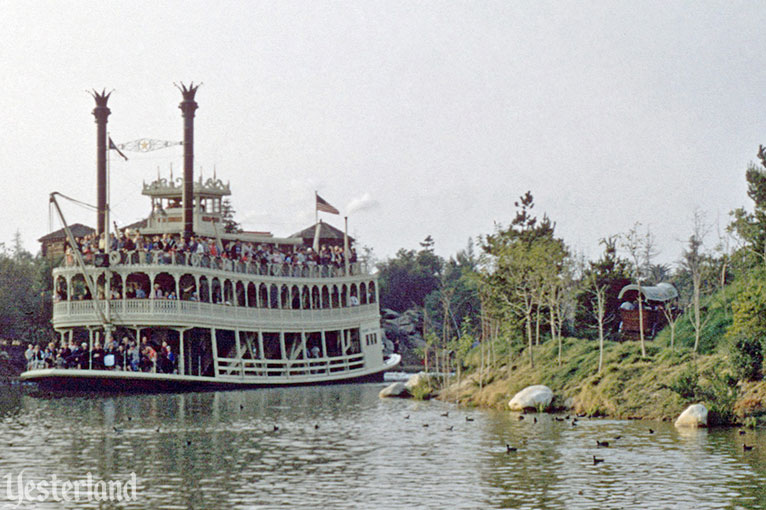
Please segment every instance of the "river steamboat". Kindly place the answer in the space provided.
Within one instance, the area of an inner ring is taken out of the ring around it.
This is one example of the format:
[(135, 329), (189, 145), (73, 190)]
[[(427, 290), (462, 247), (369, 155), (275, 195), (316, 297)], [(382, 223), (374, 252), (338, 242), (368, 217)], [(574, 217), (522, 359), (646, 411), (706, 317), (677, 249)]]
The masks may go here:
[[(43, 388), (103, 391), (165, 391), (310, 384), (381, 380), (384, 372), (400, 363), (398, 354), (384, 355), (384, 338), (380, 323), (377, 276), (351, 255), (347, 236), (323, 222), (290, 237), (278, 238), (266, 233), (225, 233), (222, 227), (225, 213), (224, 200), (232, 191), (218, 178), (193, 180), (193, 126), (196, 86), (181, 86), (184, 123), (184, 176), (175, 180), (160, 178), (143, 186), (142, 194), (151, 199), (151, 213), (144, 221), (110, 234), (107, 198), (106, 162), (109, 149), (116, 149), (106, 134), (108, 94), (94, 92), (98, 159), (98, 228), (90, 240), (75, 237), (64, 221), (66, 240), (60, 265), (53, 270), (54, 296), (52, 324), (59, 338), (51, 353), (35, 356), (21, 379), (39, 383)], [(328, 205), (317, 196), (317, 207)], [(305, 235), (314, 232), (313, 244)], [(59, 208), (54, 193), (51, 203)]]

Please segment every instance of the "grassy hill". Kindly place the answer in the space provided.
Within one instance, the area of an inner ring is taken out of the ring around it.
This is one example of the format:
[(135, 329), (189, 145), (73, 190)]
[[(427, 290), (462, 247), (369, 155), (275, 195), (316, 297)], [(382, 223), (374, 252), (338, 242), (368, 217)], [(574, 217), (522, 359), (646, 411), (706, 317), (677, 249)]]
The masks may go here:
[(498, 346), (500, 362), (479, 376), (479, 353), (473, 351), (467, 360), (470, 366), (466, 376), (442, 392), (441, 398), (471, 405), (504, 408), (516, 392), (531, 384), (546, 384), (555, 394), (554, 406), (592, 415), (625, 418), (673, 420), (691, 403), (702, 402), (709, 408), (712, 422), (742, 421), (749, 417), (749, 423), (766, 414), (766, 382), (737, 382), (730, 377), (731, 369), (729, 346), (725, 333), (732, 321), (731, 301), (738, 289), (734, 286), (710, 297), (705, 304), (705, 322), (701, 332), (699, 354), (693, 354), (694, 334), (690, 321), (683, 317), (677, 322), (674, 346), (670, 346), (670, 328), (666, 328), (646, 344), (647, 357), (642, 359), (639, 341), (621, 342), (605, 341), (603, 370), (598, 374), (598, 341), (572, 338), (563, 339), (562, 364), (558, 364), (558, 346), (549, 340), (534, 348), (535, 366), (530, 366), (527, 353), (518, 343), (510, 354), (507, 347)]

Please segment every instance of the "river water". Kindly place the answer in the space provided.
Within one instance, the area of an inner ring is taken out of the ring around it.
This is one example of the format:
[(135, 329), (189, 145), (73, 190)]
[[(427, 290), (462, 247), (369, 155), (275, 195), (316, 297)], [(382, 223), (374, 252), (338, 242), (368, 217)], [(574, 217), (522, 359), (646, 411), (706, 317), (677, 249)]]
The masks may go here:
[[(611, 508), (766, 509), (766, 435), (763, 431), (740, 433), (735, 429), (679, 432), (669, 423), (580, 418), (574, 426), (546, 415), (518, 417), (515, 413), (460, 408), (443, 402), (378, 399), (381, 383), (201, 393), (111, 396), (43, 396), (20, 387), (0, 389), (0, 508), (139, 508), (144, 509), (305, 508), (346, 509), (485, 508), (573, 509)], [(39, 481), (65, 480), (84, 483), (89, 472), (94, 480), (129, 482), (135, 472), (136, 488), (131, 501), (88, 501), (81, 493), (76, 502), (41, 496)], [(19, 491), (19, 481), (38, 485), (29, 492)], [(596, 448), (596, 440), (609, 441), (608, 448)], [(743, 443), (756, 446), (752, 451), (743, 451)], [(594, 466), (593, 455), (605, 460)], [(506, 443), (518, 449), (508, 454)]]

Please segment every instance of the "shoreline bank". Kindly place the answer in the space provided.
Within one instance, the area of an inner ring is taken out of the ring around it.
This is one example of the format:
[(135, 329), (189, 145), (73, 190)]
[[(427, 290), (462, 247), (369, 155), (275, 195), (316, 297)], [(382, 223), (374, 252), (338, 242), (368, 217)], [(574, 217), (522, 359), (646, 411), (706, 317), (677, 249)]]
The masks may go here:
[(525, 351), (517, 353), (498, 366), (482, 371), (472, 364), (470, 372), (440, 392), (437, 398), (462, 405), (507, 410), (509, 400), (519, 391), (528, 386), (542, 384), (552, 389), (555, 395), (550, 408), (555, 411), (569, 411), (580, 414), (621, 419), (674, 420), (690, 404), (703, 403), (716, 414), (740, 424), (745, 422), (762, 423), (766, 414), (766, 381), (745, 382), (729, 388), (721, 383), (721, 375), (727, 362), (726, 354), (693, 355), (690, 351), (682, 349), (670, 350), (655, 344), (647, 344), (647, 357), (642, 359), (638, 343), (614, 343), (605, 348), (603, 369), (598, 372), (598, 348), (592, 340), (564, 339), (562, 362), (558, 363), (557, 346), (543, 344), (535, 347), (535, 365), (531, 367)]

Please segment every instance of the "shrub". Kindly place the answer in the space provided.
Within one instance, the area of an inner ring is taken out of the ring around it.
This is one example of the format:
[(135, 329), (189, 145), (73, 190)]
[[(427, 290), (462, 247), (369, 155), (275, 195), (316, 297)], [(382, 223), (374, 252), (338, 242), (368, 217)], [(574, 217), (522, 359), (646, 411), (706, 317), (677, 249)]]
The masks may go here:
[(696, 399), (700, 392), (700, 388), (698, 383), (699, 379), (696, 364), (690, 363), (683, 370), (674, 381), (670, 384), (669, 388), (676, 393), (683, 399), (687, 401)]
[(747, 381), (760, 379), (762, 375), (763, 359), (763, 346), (760, 340), (748, 335), (738, 335), (731, 340), (729, 348), (729, 358), (731, 366), (735, 376), (740, 380)]
[(412, 387), (410, 391), (412, 395), (415, 400), (427, 400), (431, 398), (433, 391), (431, 386), (428, 381), (423, 378), (418, 384)]
[(737, 379), (727, 373), (723, 373), (720, 367), (716, 367), (706, 372), (705, 375), (709, 382), (705, 386), (700, 388), (699, 395), (708, 404), (709, 412), (709, 424), (714, 426), (717, 425), (727, 425), (735, 422), (734, 407), (737, 397)]

